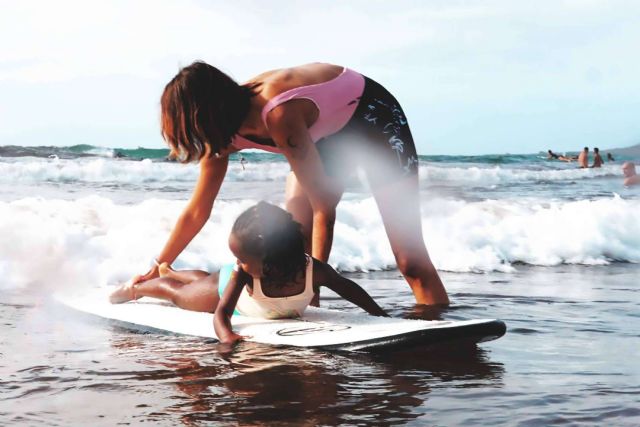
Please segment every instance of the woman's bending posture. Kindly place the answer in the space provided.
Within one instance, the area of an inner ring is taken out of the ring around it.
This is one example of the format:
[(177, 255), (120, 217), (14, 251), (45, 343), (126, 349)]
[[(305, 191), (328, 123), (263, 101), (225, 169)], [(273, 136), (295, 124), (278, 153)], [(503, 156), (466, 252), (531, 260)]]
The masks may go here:
[[(201, 171), (191, 200), (183, 212), (158, 258), (159, 263), (172, 263), (207, 221), (227, 170), (229, 154), (250, 147), (284, 155), (292, 168), (286, 188), (286, 208), (301, 225), (309, 246), (306, 250), (316, 259), (327, 262), (332, 244), (336, 209), (347, 184), (358, 168), (365, 172), (380, 212), (389, 241), (399, 269), (409, 284), (418, 304), (447, 304), (449, 299), (438, 274), (430, 259), (423, 240), (419, 202), (418, 159), (409, 125), (400, 104), (383, 86), (353, 70), (332, 64), (316, 63), (264, 72), (241, 85), (216, 68), (203, 62), (196, 62), (181, 70), (165, 87), (161, 101), (162, 134), (177, 158), (184, 162), (199, 161)], [(159, 275), (158, 266), (133, 280), (151, 280)]]
[(359, 285), (343, 277), (327, 264), (311, 257), (305, 253), (304, 237), (299, 223), (295, 222), (290, 213), (262, 201), (240, 215), (235, 222), (229, 237), (229, 247), (237, 259), (237, 264), (224, 266), (219, 272), (211, 274), (201, 271), (175, 271), (165, 264), (159, 267), (160, 278), (124, 285), (111, 295), (111, 303), (120, 303), (146, 296), (167, 300), (184, 309), (195, 311), (214, 312), (214, 324), (216, 332), (221, 342), (232, 342), (242, 338), (231, 330), (231, 317), (234, 312), (241, 315), (266, 318), (300, 317), (322, 285), (327, 287), (372, 315), (386, 316), (385, 312)]

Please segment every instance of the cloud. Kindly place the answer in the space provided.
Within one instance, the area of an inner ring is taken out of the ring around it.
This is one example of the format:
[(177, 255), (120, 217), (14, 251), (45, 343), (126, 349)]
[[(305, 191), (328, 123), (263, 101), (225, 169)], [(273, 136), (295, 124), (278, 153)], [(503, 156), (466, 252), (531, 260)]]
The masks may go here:
[(484, 13), (482, 7), (442, 6), (426, 6), (420, 2), (406, 2), (400, 5), (377, 1), (342, 2), (332, 1), (319, 3), (284, 1), (267, 3), (259, 1), (217, 2), (176, 1), (172, 0), (91, 2), (64, 0), (56, 2), (32, 1), (2, 3), (3, 14), (0, 18), (0, 36), (12, 43), (0, 45), (0, 78), (36, 82), (70, 79), (77, 76), (128, 72), (139, 75), (156, 76), (156, 65), (170, 63), (175, 68), (177, 62), (185, 63), (197, 58), (240, 64), (240, 70), (249, 69), (247, 58), (259, 66), (265, 65), (282, 66), (282, 58), (290, 57), (290, 64), (319, 59), (337, 59), (343, 62), (363, 63), (368, 57), (381, 62), (388, 52), (420, 45), (437, 36), (434, 23), (469, 19)]
[[(216, 49), (215, 42), (223, 34), (242, 40), (249, 38), (223, 14), (213, 9), (208, 9), (191, 2), (164, 1), (108, 2), (61, 1), (57, 2), (7, 2), (0, 26), (3, 38), (13, 40), (11, 44), (3, 44), (0, 52), (3, 62), (30, 61), (21, 69), (5, 70), (4, 64), (0, 63), (0, 78), (21, 79), (29, 81), (51, 81), (89, 75), (117, 73), (128, 73), (151, 76), (155, 75), (153, 65), (174, 51), (187, 56), (201, 54), (208, 41), (210, 50)], [(195, 33), (195, 38), (188, 40), (188, 33)]]
[[(543, 1), (531, 3), (502, 0), (470, 1), (293, 1), (193, 1), (159, 0), (92, 2), (67, 0), (55, 1), (0, 1), (0, 73), (0, 112), (0, 136), (16, 141), (37, 123), (43, 130), (89, 122), (101, 128), (118, 127), (113, 135), (121, 135), (124, 129), (134, 129), (136, 134), (157, 142), (157, 100), (164, 84), (181, 67), (198, 58), (214, 64), (241, 81), (265, 70), (320, 60), (349, 66), (383, 83), (400, 99), (413, 122), (419, 146), (435, 151), (426, 142), (445, 151), (458, 144), (475, 150), (474, 141), (491, 141), (498, 148), (518, 152), (500, 129), (482, 126), (483, 134), (473, 133), (474, 111), (521, 118), (523, 128), (548, 122), (557, 134), (571, 142), (571, 130), (558, 121), (558, 114), (567, 115), (566, 123), (579, 123), (580, 114), (570, 117), (578, 104), (599, 105), (610, 114), (640, 96), (637, 76), (640, 72), (640, 59), (636, 52), (640, 39), (640, 28), (635, 23), (640, 15), (640, 3), (629, 1)], [(640, 131), (636, 126), (602, 118), (618, 135), (622, 125), (629, 134)], [(537, 118), (527, 123), (527, 115)], [(438, 122), (428, 120), (437, 114)], [(456, 129), (456, 123), (469, 123)], [(491, 126), (499, 126), (499, 118)]]

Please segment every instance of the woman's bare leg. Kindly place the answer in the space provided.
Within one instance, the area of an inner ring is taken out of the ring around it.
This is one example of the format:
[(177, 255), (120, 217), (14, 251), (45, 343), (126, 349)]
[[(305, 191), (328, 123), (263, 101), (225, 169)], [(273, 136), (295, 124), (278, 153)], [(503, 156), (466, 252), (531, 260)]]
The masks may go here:
[(420, 204), (418, 188), (418, 175), (413, 175), (373, 191), (398, 267), (412, 289), (417, 303), (422, 304), (448, 304), (449, 300), (443, 284), (436, 270), (429, 257), (423, 238), (420, 213)]
[(130, 286), (124, 285), (112, 293), (110, 299), (111, 303), (121, 303), (140, 298), (144, 296), (168, 301), (185, 310), (204, 312), (214, 312), (219, 301), (218, 290), (218, 283), (219, 273), (215, 272), (205, 277), (186, 284), (172, 278), (164, 277), (153, 279)]

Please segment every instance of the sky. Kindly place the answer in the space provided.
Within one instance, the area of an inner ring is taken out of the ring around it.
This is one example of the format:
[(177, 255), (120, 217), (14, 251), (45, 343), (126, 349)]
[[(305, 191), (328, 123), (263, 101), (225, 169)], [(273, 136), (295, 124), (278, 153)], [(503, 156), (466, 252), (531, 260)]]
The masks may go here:
[(408, 117), (419, 154), (445, 154), (534, 153), (551, 148), (556, 151), (577, 151), (584, 145), (604, 149), (628, 146), (640, 142), (640, 1), (564, 0), (527, 2), (506, 0), (468, 1), (351, 0), (295, 1), (291, 0), (177, 1), (172, 0), (102, 1), (28, 1), (0, 0), (0, 145), (67, 145), (84, 144), (124, 148), (165, 146), (159, 132), (159, 99), (164, 86), (181, 68), (198, 59), (213, 64), (241, 82), (266, 70), (318, 61), (345, 65), (385, 85), (400, 101)]

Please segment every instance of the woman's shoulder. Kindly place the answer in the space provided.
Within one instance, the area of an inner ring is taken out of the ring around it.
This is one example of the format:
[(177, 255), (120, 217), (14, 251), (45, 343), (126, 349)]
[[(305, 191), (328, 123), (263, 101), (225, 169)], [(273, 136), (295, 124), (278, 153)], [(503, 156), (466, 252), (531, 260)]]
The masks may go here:
[(333, 79), (342, 73), (345, 67), (327, 63), (315, 62), (291, 67), (272, 70), (263, 73), (249, 80), (246, 84), (260, 84), (260, 95), (267, 100), (271, 99), (286, 91), (302, 86), (317, 84)]

